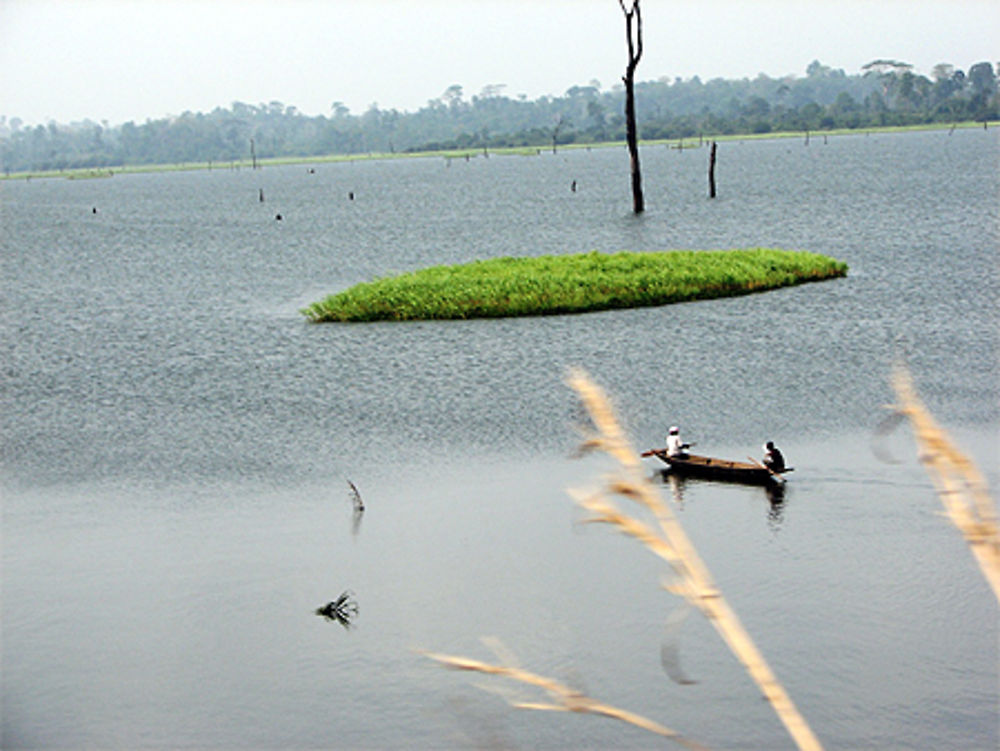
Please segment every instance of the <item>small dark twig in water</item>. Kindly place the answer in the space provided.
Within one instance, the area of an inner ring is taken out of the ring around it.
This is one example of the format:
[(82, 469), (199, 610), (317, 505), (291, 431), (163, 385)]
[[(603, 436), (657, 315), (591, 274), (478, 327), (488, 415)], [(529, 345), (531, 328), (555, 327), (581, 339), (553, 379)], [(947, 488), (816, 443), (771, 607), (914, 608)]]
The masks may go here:
[(336, 600), (329, 602), (315, 611), (315, 614), (323, 617), (331, 621), (335, 621), (339, 623), (347, 630), (351, 627), (353, 619), (358, 615), (359, 609), (357, 602), (353, 598), (353, 593), (349, 590), (345, 590)]
[(352, 481), (347, 480), (350, 489), (355, 512), (359, 513), (365, 511), (365, 506), (360, 494), (360, 493), (355, 485)]
[(352, 534), (356, 537), (360, 530), (361, 523), (365, 509), (365, 505), (362, 499), (359, 491), (353, 482), (348, 480), (349, 487), (353, 504), (352, 525)]

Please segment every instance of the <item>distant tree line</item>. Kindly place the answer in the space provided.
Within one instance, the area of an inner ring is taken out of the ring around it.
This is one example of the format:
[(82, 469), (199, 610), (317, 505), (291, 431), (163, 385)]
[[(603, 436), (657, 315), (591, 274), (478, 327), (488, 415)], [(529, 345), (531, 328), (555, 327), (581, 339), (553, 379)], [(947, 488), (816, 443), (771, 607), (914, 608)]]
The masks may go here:
[[(462, 86), (455, 85), (417, 111), (382, 110), (374, 102), (363, 114), (354, 115), (340, 102), (333, 102), (329, 115), (307, 116), (277, 101), (257, 105), (235, 102), (228, 108), (115, 126), (91, 122), (27, 126), (18, 118), (0, 117), (0, 169), (9, 172), (200, 162), (226, 163), (249, 159), (252, 140), (257, 158), (512, 147), (540, 147), (625, 140), (624, 87), (603, 91), (596, 80), (586, 86), (573, 86), (561, 97), (545, 96), (532, 101), (505, 96), (503, 85), (489, 86), (467, 100)], [(911, 65), (892, 60), (875, 60), (851, 76), (813, 61), (802, 76), (731, 80), (665, 79), (634, 84), (640, 138), (647, 140), (741, 134), (995, 120), (1000, 117), (996, 68), (989, 62), (974, 63), (966, 72), (945, 63), (935, 66), (930, 77), (914, 73)]]

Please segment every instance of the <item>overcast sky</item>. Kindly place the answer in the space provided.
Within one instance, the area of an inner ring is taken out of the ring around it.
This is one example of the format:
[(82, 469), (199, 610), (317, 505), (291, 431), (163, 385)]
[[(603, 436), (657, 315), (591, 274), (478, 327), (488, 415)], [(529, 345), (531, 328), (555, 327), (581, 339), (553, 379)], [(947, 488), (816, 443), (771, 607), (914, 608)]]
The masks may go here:
[[(467, 100), (488, 85), (504, 84), (507, 96), (562, 95), (568, 87), (598, 80), (603, 90), (619, 82), (625, 63), (624, 21), (617, 0), (0, 0), (0, 114), (20, 118), (27, 124), (88, 119), (114, 124), (229, 106), (234, 100), (254, 104), (278, 100), (309, 115), (329, 114), (332, 102), (341, 101), (358, 115), (375, 102), (381, 109), (417, 110), (454, 83), (463, 86)], [(917, 71), (928, 75), (935, 64), (945, 61), (965, 70), (976, 61), (1000, 61), (1000, 1), (991, 0), (642, 0), (646, 51), (637, 71), (638, 80), (699, 75), (701, 79), (802, 75), (812, 59), (853, 74), (874, 58), (893, 58), (913, 64)]]

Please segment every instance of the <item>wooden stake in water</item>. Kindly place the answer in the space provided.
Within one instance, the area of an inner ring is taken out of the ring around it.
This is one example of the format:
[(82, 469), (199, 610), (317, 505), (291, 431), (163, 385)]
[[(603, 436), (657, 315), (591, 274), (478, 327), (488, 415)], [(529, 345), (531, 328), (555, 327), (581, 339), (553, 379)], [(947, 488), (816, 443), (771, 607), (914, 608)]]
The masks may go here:
[(717, 148), (717, 142), (713, 140), (711, 144), (709, 164), (709, 198), (716, 198), (716, 192), (715, 171)]

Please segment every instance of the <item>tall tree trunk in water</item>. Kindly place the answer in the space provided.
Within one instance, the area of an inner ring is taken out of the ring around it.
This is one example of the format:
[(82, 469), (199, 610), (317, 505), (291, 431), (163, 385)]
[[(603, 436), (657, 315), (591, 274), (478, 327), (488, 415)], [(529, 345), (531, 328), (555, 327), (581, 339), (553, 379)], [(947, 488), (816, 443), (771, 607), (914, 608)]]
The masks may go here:
[(626, 140), (630, 156), (633, 203), (634, 213), (638, 214), (644, 212), (644, 201), (641, 182), (641, 175), (638, 150), (634, 95), (634, 73), (642, 54), (642, 33), (639, 0), (632, 0), (631, 9), (626, 8), (625, 0), (618, 0), (625, 16), (628, 53), (628, 62), (625, 74), (622, 79), (625, 87)]

